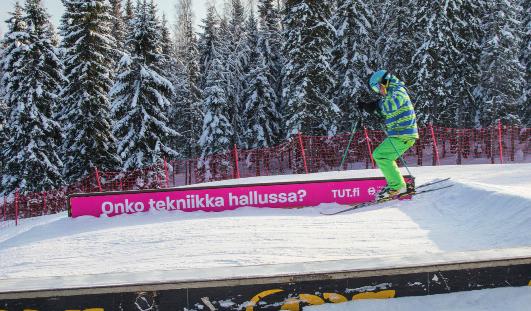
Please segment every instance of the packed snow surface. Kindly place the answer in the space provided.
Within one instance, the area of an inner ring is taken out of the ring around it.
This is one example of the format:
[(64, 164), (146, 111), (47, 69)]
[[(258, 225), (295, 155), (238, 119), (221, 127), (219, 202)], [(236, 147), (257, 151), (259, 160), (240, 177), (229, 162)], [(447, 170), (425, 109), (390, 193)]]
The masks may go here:
[[(291, 264), (331, 261), (350, 261), (391, 257), (437, 257), (447, 253), (503, 249), (531, 248), (531, 164), (511, 164), (507, 165), (485, 165), (421, 167), (411, 169), (418, 184), (435, 179), (451, 177), (452, 188), (418, 196), (410, 201), (392, 202), (334, 216), (323, 216), (318, 212), (345, 208), (334, 204), (298, 209), (271, 209), (243, 208), (232, 211), (212, 213), (200, 212), (153, 212), (105, 218), (82, 217), (71, 220), (65, 213), (25, 220), (21, 226), (2, 228), (0, 232), (0, 283), (25, 278), (64, 278), (100, 274), (141, 273), (148, 274), (155, 271), (184, 271), (192, 269), (218, 271), (233, 267), (264, 265)], [(261, 181), (266, 182), (299, 179), (319, 179), (372, 176), (379, 176), (378, 170), (363, 170), (300, 175), (253, 178), (222, 182), (229, 184)], [(333, 263), (327, 266), (333, 270)]]
[(471, 311), (528, 310), (531, 299), (531, 287), (516, 287), (488, 289), (427, 296), (408, 297), (380, 300), (360, 300), (338, 304), (329, 304), (318, 306), (305, 307), (304, 310), (313, 311), (350, 311), (355, 310), (386, 311), (390, 310), (397, 311), (425, 310), (436, 311)]

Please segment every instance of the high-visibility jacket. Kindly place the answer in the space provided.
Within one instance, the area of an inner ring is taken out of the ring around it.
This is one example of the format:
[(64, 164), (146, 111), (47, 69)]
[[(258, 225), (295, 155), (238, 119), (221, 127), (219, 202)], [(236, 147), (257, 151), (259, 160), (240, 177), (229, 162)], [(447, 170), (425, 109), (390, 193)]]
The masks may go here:
[(390, 79), (386, 96), (378, 102), (378, 107), (382, 115), (385, 119), (385, 123), (387, 135), (392, 137), (415, 138), (413, 139), (419, 138), (415, 110), (403, 82), (393, 75)]

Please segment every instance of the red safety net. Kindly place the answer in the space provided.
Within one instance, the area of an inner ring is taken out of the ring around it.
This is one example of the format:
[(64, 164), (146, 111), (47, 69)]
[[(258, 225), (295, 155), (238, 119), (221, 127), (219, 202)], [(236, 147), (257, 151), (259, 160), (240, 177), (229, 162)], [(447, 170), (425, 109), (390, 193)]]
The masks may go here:
[[(83, 193), (148, 189), (158, 189), (226, 179), (289, 174), (298, 174), (342, 170), (374, 168), (374, 163), (371, 156), (372, 152), (385, 138), (385, 132), (363, 129), (352, 134), (347, 133), (330, 137), (297, 135), (273, 147), (260, 149), (240, 150), (236, 146), (224, 153), (213, 155), (203, 159), (174, 159), (144, 168), (126, 172), (95, 171), (77, 182), (59, 189), (45, 192), (24, 194), (16, 193), (0, 198), (1, 208), (0, 228), (20, 224), (21, 220), (33, 217), (57, 213), (66, 210), (67, 195), (74, 193)], [(466, 129), (435, 127), (428, 126), (419, 129), (419, 140), (403, 157), (409, 166), (432, 165), (529, 162), (530, 138), (531, 129), (499, 124), (496, 128)]]

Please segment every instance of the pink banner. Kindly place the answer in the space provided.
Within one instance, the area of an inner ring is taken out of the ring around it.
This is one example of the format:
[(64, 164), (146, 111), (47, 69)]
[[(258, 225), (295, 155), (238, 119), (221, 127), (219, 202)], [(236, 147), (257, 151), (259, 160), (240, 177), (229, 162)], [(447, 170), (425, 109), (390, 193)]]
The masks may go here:
[(293, 208), (298, 207), (317, 206), (324, 203), (353, 204), (373, 200), (378, 190), (387, 184), (383, 178), (376, 178), (372, 179), (362, 179), (323, 181), (315, 181), (294, 183), (247, 185), (157, 190), (153, 191), (142, 191), (115, 193), (98, 193), (74, 195), (69, 198), (69, 209), (71, 217), (85, 216), (89, 215), (98, 217), (104, 215), (110, 217), (123, 214), (131, 214), (156, 210), (163, 210), (172, 211), (177, 210), (189, 212), (194, 211), (220, 211), (231, 210), (241, 207)]

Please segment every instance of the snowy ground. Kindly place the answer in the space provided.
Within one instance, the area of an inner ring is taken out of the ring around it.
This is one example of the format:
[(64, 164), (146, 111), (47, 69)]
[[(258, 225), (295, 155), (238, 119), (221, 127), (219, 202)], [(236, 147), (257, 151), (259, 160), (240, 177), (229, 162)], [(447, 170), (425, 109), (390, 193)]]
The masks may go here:
[(415, 297), (406, 297), (393, 299), (377, 300), (360, 300), (338, 304), (329, 304), (318, 306), (307, 307), (303, 310), (314, 311), (350, 311), (355, 310), (386, 311), (390, 310), (397, 311), (424, 310), (437, 311), (472, 311), (529, 310), (529, 303), (531, 300), (531, 287), (511, 287), (509, 288), (500, 288), (471, 291), (446, 294)]
[[(56, 285), (58, 280), (103, 275), (140, 273), (153, 276), (155, 271), (182, 271), (197, 269), (210, 272), (245, 266), (248, 274), (257, 265), (270, 265), (309, 262), (336, 261), (338, 266), (346, 261), (367, 260), (378, 262), (377, 258), (414, 258), (415, 262), (427, 258), (436, 258), (449, 253), (511, 248), (513, 253), (518, 254), (520, 248), (530, 254), (531, 244), (531, 164), (427, 167), (412, 168), (418, 184), (436, 178), (452, 177), (453, 188), (416, 197), (413, 201), (392, 202), (379, 206), (334, 216), (321, 216), (318, 211), (342, 208), (332, 205), (291, 210), (245, 208), (233, 211), (217, 213), (154, 212), (106, 218), (81, 217), (72, 220), (64, 214), (41, 217), (25, 221), (23, 227), (10, 227), (0, 230), (0, 292), (22, 282), (22, 278), (33, 278), (32, 285), (37, 286), (40, 279), (53, 278)], [(303, 175), (254, 178), (228, 181), (223, 183), (237, 183), (297, 179), (319, 179), (378, 175), (378, 171), (366, 170)], [(335, 264), (329, 263), (327, 267), (332, 271)]]

